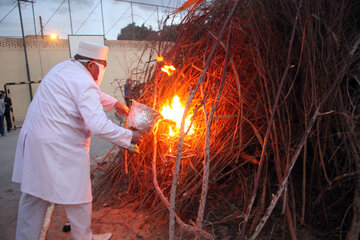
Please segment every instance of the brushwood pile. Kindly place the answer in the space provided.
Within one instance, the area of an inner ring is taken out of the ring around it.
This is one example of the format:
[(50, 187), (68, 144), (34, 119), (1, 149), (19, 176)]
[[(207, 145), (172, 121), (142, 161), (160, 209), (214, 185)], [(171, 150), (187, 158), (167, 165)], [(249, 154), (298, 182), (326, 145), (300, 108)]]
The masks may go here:
[[(153, 54), (143, 73), (144, 87), (138, 101), (159, 111), (177, 96), (186, 108), (194, 132), (190, 133), (187, 128), (179, 129), (174, 136), (169, 136), (169, 126), (174, 126), (171, 121), (161, 120), (152, 134), (146, 136), (140, 147), (140, 154), (134, 154), (121, 150), (111, 162), (96, 190), (97, 202), (114, 202), (128, 200), (137, 201), (139, 208), (151, 209), (150, 222), (169, 219), (169, 210), (163, 198), (171, 202), (172, 189), (175, 183), (175, 214), (186, 223), (193, 221), (215, 239), (255, 237), (259, 239), (302, 239), (302, 230), (307, 229), (315, 239), (358, 239), (360, 222), (360, 124), (360, 60), (359, 40), (360, 26), (360, 5), (355, 1), (311, 1), (226, 0), (198, 1), (198, 6), (191, 9), (177, 27), (178, 40), (170, 44), (153, 41)], [(177, 67), (170, 75), (160, 70), (165, 63)], [(154, 64), (156, 56), (162, 54), (164, 61)], [(198, 210), (203, 202), (203, 212)]]

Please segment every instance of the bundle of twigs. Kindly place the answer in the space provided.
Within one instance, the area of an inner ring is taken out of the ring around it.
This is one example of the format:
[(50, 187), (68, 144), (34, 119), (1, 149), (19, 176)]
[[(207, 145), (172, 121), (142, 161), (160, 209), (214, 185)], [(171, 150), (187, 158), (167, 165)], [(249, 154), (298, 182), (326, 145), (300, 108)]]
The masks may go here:
[[(281, 233), (297, 240), (299, 227), (307, 225), (321, 233), (324, 238), (343, 238), (347, 234), (348, 239), (358, 239), (360, 219), (360, 185), (359, 174), (360, 168), (359, 89), (359, 7), (356, 1), (314, 1), (220, 0), (216, 1), (191, 1), (202, 4), (194, 11), (190, 11), (181, 25), (179, 37), (173, 46), (162, 51), (165, 61), (147, 69), (144, 93), (138, 101), (159, 110), (177, 95), (186, 106), (181, 130), (173, 137), (169, 136), (169, 121), (160, 121), (153, 135), (147, 136), (141, 145), (139, 155), (128, 154), (126, 162), (121, 155), (107, 172), (97, 190), (97, 198), (104, 201), (123, 192), (139, 198), (139, 206), (148, 206), (153, 212), (154, 218), (169, 214), (169, 230), (170, 240), (174, 238), (174, 220), (186, 230), (206, 238), (219, 237), (218, 227), (225, 224), (229, 226), (228, 233), (241, 239), (245, 237), (256, 239), (266, 223), (276, 231), (283, 224), (277, 220), (281, 214), (288, 228)], [(177, 70), (170, 76), (159, 70), (164, 63), (176, 66)], [(190, 115), (195, 133), (191, 134), (183, 125), (186, 115)]]

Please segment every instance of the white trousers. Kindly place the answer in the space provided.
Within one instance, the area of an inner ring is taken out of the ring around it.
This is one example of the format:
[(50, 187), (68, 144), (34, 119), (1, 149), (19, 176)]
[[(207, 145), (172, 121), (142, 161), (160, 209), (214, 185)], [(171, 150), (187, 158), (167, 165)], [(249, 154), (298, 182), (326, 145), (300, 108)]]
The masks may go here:
[[(43, 220), (47, 209), (50, 203), (49, 202), (26, 193), (22, 193), (19, 205), (17, 224), (16, 233), (16, 240), (38, 240)], [(92, 240), (91, 223), (92, 203), (77, 204), (71, 205), (67, 204), (63, 206), (66, 212), (66, 214), (71, 226), (71, 236), (73, 240)]]

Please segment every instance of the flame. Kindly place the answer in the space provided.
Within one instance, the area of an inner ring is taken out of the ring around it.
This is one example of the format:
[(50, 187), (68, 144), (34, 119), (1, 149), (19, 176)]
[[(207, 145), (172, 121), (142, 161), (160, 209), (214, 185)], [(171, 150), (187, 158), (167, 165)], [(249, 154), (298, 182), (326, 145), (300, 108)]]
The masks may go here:
[[(172, 65), (165, 65), (161, 68), (161, 72), (162, 71), (168, 74), (169, 77), (172, 73), (171, 72), (176, 70), (176, 68)], [(164, 59), (162, 55), (159, 55), (156, 58), (158, 63), (159, 62), (163, 62), (164, 60)]]
[(160, 55), (156, 57), (156, 58), (158, 62), (162, 62), (164, 60), (162, 56)]
[(166, 72), (168, 75), (169, 77), (171, 74), (170, 69), (171, 71), (175, 71), (177, 69), (172, 65), (163, 65), (165, 66), (161, 68), (161, 71)]
[[(161, 113), (164, 118), (172, 120), (176, 122), (176, 127), (177, 129), (175, 131), (179, 131), (181, 124), (182, 118), (185, 108), (181, 106), (180, 100), (178, 96), (175, 96), (173, 100), (171, 105), (165, 106), (162, 108)], [(191, 122), (191, 116), (189, 115), (185, 120), (185, 130), (186, 132), (189, 127)], [(170, 127), (169, 134), (170, 136), (174, 136), (174, 130)], [(191, 127), (188, 134), (193, 134), (194, 132), (193, 127)]]
[(169, 136), (174, 136), (174, 133), (170, 125), (169, 130)]

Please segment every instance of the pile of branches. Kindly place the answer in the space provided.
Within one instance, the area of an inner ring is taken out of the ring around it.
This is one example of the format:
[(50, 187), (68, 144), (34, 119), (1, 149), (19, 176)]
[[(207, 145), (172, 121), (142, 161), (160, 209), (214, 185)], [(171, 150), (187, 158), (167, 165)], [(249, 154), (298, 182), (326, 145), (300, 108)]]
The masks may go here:
[[(257, 0), (218, 0), (208, 1), (187, 1), (201, 5), (191, 10), (180, 25), (179, 39), (170, 47), (161, 51), (165, 61), (146, 68), (144, 92), (138, 101), (160, 111), (164, 105), (170, 104), (175, 95), (179, 96), (185, 107), (182, 126), (173, 138), (169, 133), (169, 121), (160, 121), (152, 134), (141, 143), (139, 155), (121, 152), (107, 171), (97, 189), (97, 199), (101, 202), (127, 194), (138, 199), (139, 207), (148, 207), (152, 212), (153, 219), (169, 217), (169, 238), (174, 239), (175, 220), (184, 230), (205, 238), (222, 238), (221, 226), (227, 226), (227, 234), (240, 239), (261, 239), (260, 234), (279, 234), (286, 238), (297, 239), (303, 227), (312, 228), (318, 239), (358, 239), (360, 226), (360, 130), (359, 126), (360, 82), (359, 52), (360, 35), (359, 4), (352, 0), (343, 1), (281, 0), (277, 1)], [(159, 69), (165, 64), (172, 64), (178, 69), (170, 76)], [(190, 116), (194, 133), (184, 126), (185, 116)], [(161, 42), (153, 47), (160, 50)]]

